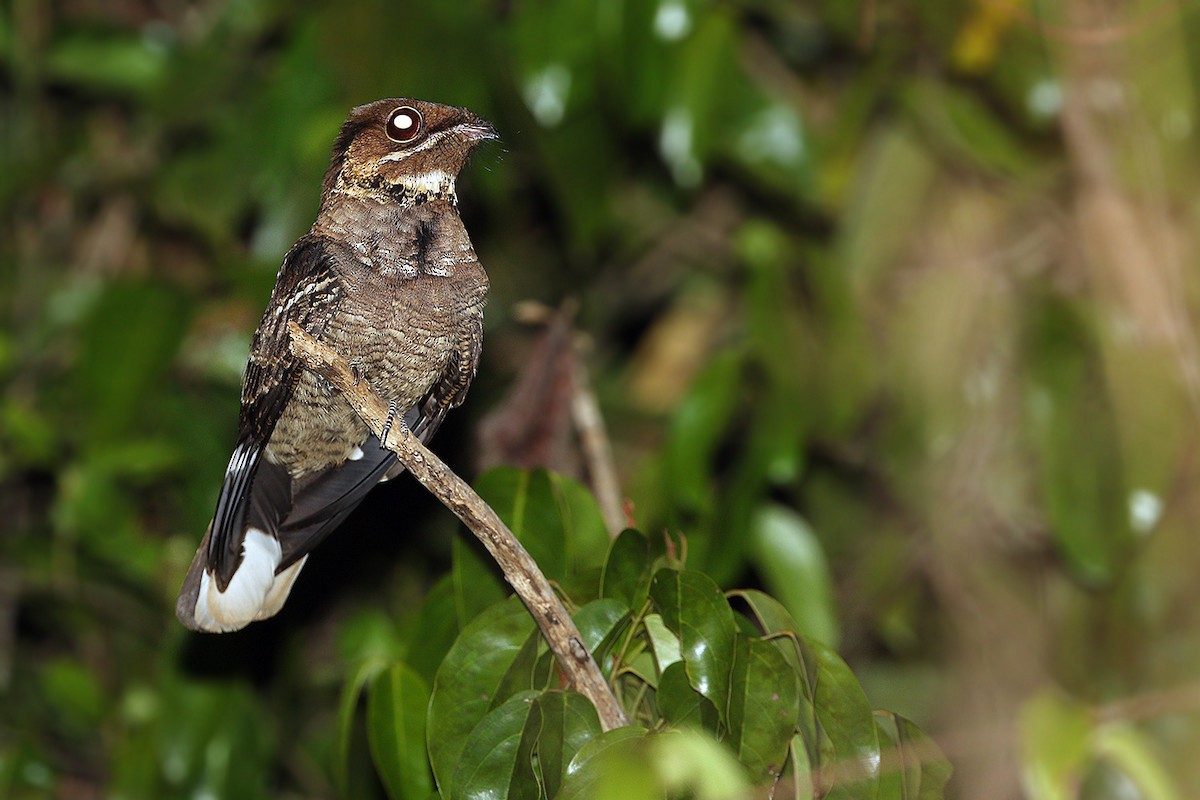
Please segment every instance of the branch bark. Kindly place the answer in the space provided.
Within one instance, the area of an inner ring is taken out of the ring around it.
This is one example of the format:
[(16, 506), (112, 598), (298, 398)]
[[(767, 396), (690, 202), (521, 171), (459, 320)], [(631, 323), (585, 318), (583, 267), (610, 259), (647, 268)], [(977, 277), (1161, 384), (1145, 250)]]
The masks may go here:
[[(416, 438), (401, 426), (394, 425), (383, 444), (394, 452), (409, 472), (463, 522), (482, 543), (500, 567), (506, 579), (532, 615), (571, 685), (591, 701), (605, 730), (629, 725), (625, 715), (565, 608), (536, 563), (494, 511), (458, 476)], [(293, 322), (289, 324), (291, 352), (308, 368), (328, 380), (337, 388), (376, 435), (382, 437), (389, 410), (387, 404), (364, 383), (356, 383), (347, 363), (335, 350), (313, 338)]]

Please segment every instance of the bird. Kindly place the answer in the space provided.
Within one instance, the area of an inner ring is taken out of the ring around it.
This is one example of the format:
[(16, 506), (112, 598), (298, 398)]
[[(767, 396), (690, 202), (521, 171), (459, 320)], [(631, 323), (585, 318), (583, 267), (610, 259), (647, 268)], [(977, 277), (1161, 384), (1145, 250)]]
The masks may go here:
[(462, 404), (479, 364), (488, 279), (458, 213), (456, 179), (475, 147), (498, 136), (494, 126), (466, 109), (407, 98), (389, 98), (354, 107), (335, 138), (314, 224), (285, 254), (269, 302), (254, 335), (244, 375), (237, 433), (213, 516), (182, 584), (175, 613), (185, 627), (204, 632), (230, 632), (279, 613), (311, 551), (349, 515), (372, 487), (404, 470), (333, 385), (304, 367), (289, 349), (288, 324), (292, 322), (345, 357), (355, 377), (389, 403), (400, 423), (424, 443), (432, 437), (449, 410)]

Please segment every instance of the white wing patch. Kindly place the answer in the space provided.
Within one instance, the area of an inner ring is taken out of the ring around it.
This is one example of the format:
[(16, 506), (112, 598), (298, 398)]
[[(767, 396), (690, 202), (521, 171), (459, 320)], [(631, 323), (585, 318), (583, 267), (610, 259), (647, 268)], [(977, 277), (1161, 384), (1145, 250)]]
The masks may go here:
[(290, 591), (291, 586), (304, 561), (299, 561), (276, 577), (275, 572), (282, 558), (281, 546), (275, 538), (252, 526), (247, 531), (243, 543), (242, 560), (225, 591), (220, 591), (207, 568), (202, 574), (194, 616), (196, 623), (201, 629), (214, 632), (226, 632), (241, 629), (252, 621), (265, 618), (277, 612)]

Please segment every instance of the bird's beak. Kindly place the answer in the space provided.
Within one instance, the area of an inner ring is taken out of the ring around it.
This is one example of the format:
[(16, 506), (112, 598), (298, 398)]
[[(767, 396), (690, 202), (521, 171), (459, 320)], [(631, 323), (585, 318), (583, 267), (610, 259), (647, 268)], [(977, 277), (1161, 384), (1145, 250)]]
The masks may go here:
[(455, 126), (456, 132), (473, 142), (488, 140), (498, 140), (500, 137), (496, 129), (491, 123), (481, 119), (476, 118), (468, 122)]

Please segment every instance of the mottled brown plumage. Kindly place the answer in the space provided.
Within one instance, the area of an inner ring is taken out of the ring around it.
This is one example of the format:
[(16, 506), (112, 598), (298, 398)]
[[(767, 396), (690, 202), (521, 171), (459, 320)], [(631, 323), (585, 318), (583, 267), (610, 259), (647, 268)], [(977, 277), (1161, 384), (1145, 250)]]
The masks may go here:
[(335, 388), (299, 365), (288, 349), (287, 323), (293, 321), (337, 350), (378, 395), (394, 404), (406, 425), (423, 441), (431, 437), (448, 411), (462, 402), (476, 370), (482, 339), (482, 313), (488, 282), (457, 212), (455, 179), (476, 143), (496, 136), (492, 126), (463, 109), (404, 99), (387, 99), (354, 109), (335, 142), (316, 222), (286, 255), (267, 309), (254, 336), (244, 381), (238, 437), (212, 521), (182, 587), (176, 613), (187, 627), (213, 631), (234, 630), (278, 612), (310, 550), (348, 514), (374, 484), (401, 469)]

